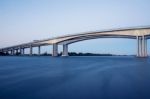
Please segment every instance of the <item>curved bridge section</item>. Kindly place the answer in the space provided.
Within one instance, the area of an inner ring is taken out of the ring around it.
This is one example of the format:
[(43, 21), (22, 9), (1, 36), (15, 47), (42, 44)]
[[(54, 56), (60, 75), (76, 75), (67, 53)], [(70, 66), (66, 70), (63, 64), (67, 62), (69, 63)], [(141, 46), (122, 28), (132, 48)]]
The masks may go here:
[(137, 40), (137, 56), (140, 57), (147, 57), (147, 39), (150, 39), (150, 27), (137, 27), (135, 28), (129, 28), (119, 29), (107, 30), (91, 32), (82, 33), (78, 34), (68, 35), (52, 38), (43, 40), (39, 40), (23, 44), (18, 45), (5, 48), (0, 49), (1, 52), (6, 52), (11, 51), (9, 52), (13, 55), (15, 52), (13, 51), (16, 51), (16, 53), (19, 49), (21, 53), (24, 54), (24, 49), (26, 48), (30, 48), (30, 55), (32, 55), (32, 48), (34, 47), (38, 47), (38, 52), (40, 55), (40, 47), (42, 46), (51, 45), (53, 46), (53, 50), (52, 55), (54, 56), (58, 56), (58, 45), (63, 45), (63, 56), (68, 56), (68, 45), (73, 43), (82, 41), (87, 40), (101, 38), (126, 38), (133, 39)]

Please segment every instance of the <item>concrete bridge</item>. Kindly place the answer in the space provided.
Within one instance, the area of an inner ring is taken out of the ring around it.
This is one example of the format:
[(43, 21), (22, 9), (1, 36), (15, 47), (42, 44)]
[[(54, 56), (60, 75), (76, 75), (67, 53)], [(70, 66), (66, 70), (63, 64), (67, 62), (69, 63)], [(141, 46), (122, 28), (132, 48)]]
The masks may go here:
[(101, 38), (122, 38), (135, 39), (137, 42), (137, 57), (146, 57), (148, 56), (147, 51), (147, 40), (150, 39), (150, 27), (135, 27), (133, 28), (127, 28), (117, 29), (105, 30), (101, 31), (89, 32), (77, 34), (67, 35), (53, 38), (42, 40), (37, 40), (32, 42), (21, 44), (0, 49), (0, 52), (7, 53), (9, 52), (10, 54), (14, 55), (14, 53), (19, 51), (22, 55), (24, 54), (24, 50), (27, 48), (30, 48), (30, 55), (32, 55), (33, 50), (32, 52), (33, 47), (37, 47), (38, 49), (38, 53), (40, 56), (40, 47), (43, 46), (52, 45), (53, 47), (52, 56), (58, 56), (58, 45), (62, 45), (63, 47), (63, 51), (62, 55), (64, 56), (68, 56), (68, 45), (74, 43), (86, 40)]

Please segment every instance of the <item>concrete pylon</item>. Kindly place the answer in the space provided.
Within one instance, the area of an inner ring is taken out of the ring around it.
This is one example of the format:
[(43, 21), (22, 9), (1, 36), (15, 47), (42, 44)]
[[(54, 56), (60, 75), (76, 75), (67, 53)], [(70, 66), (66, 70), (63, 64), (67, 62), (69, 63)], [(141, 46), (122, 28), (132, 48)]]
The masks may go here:
[(68, 56), (68, 44), (64, 44), (63, 47), (63, 51), (62, 56)]
[(141, 56), (139, 54), (140, 51), (139, 50), (139, 37), (137, 35), (137, 57)]
[(24, 55), (25, 53), (24, 52), (24, 48), (21, 49), (21, 54)]
[(53, 44), (53, 47), (52, 56), (56, 56), (54, 57), (58, 56), (58, 45), (57, 44)]
[(30, 56), (32, 56), (33, 48), (32, 50), (32, 45), (30, 45)]
[(20, 46), (19, 50), (21, 56), (22, 54), (22, 48)]
[(143, 57), (143, 56), (142, 53), (143, 55), (142, 50), (142, 37), (139, 37), (139, 57)]
[(137, 36), (137, 57), (147, 57), (148, 56), (147, 53), (147, 38), (146, 40), (145, 36)]
[(40, 57), (41, 50), (41, 46), (38, 46), (38, 54)]
[(15, 52), (14, 51), (16, 50), (12, 49), (12, 54), (13, 56)]
[(10, 55), (14, 54), (13, 53), (13, 50), (10, 50)]
[(16, 49), (16, 53), (14, 54), (18, 54), (18, 49)]
[(145, 56), (149, 57), (148, 56), (147, 49), (147, 38), (145, 38)]

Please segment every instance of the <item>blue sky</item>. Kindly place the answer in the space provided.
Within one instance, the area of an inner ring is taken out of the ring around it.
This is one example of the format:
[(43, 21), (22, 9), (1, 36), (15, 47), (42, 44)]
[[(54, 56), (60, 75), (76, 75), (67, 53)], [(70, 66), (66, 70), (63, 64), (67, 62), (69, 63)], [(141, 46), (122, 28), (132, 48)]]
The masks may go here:
[[(101, 30), (106, 29), (110, 29), (122, 27), (148, 26), (150, 25), (150, 15), (149, 11), (150, 7), (150, 0), (0, 0), (0, 47), (4, 47), (22, 43), (40, 39), (49, 38), (62, 35), (71, 34), (89, 31)], [(95, 39), (97, 40), (92, 40), (80, 42), (69, 45), (69, 51), (84, 52), (106, 53), (123, 54), (136, 54), (136, 40), (124, 39)], [(51, 46), (47, 47), (42, 47), (42, 52), (46, 52), (51, 53)], [(150, 39), (148, 42), (148, 49), (150, 49)], [(60, 50), (61, 52), (61, 47)], [(36, 48), (35, 51), (36, 53)]]

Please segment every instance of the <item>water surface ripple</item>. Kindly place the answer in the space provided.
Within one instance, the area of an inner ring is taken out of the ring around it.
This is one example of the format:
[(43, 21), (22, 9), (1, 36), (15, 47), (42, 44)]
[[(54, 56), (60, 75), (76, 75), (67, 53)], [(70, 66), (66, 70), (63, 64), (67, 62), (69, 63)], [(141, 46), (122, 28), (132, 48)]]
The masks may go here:
[(0, 99), (150, 99), (150, 58), (146, 58), (142, 59), (143, 58), (129, 57), (127, 56), (123, 57), (119, 56), (111, 57), (43, 57), (45, 56), (37, 57), (15, 57), (7, 56), (5, 57), (0, 57)]

